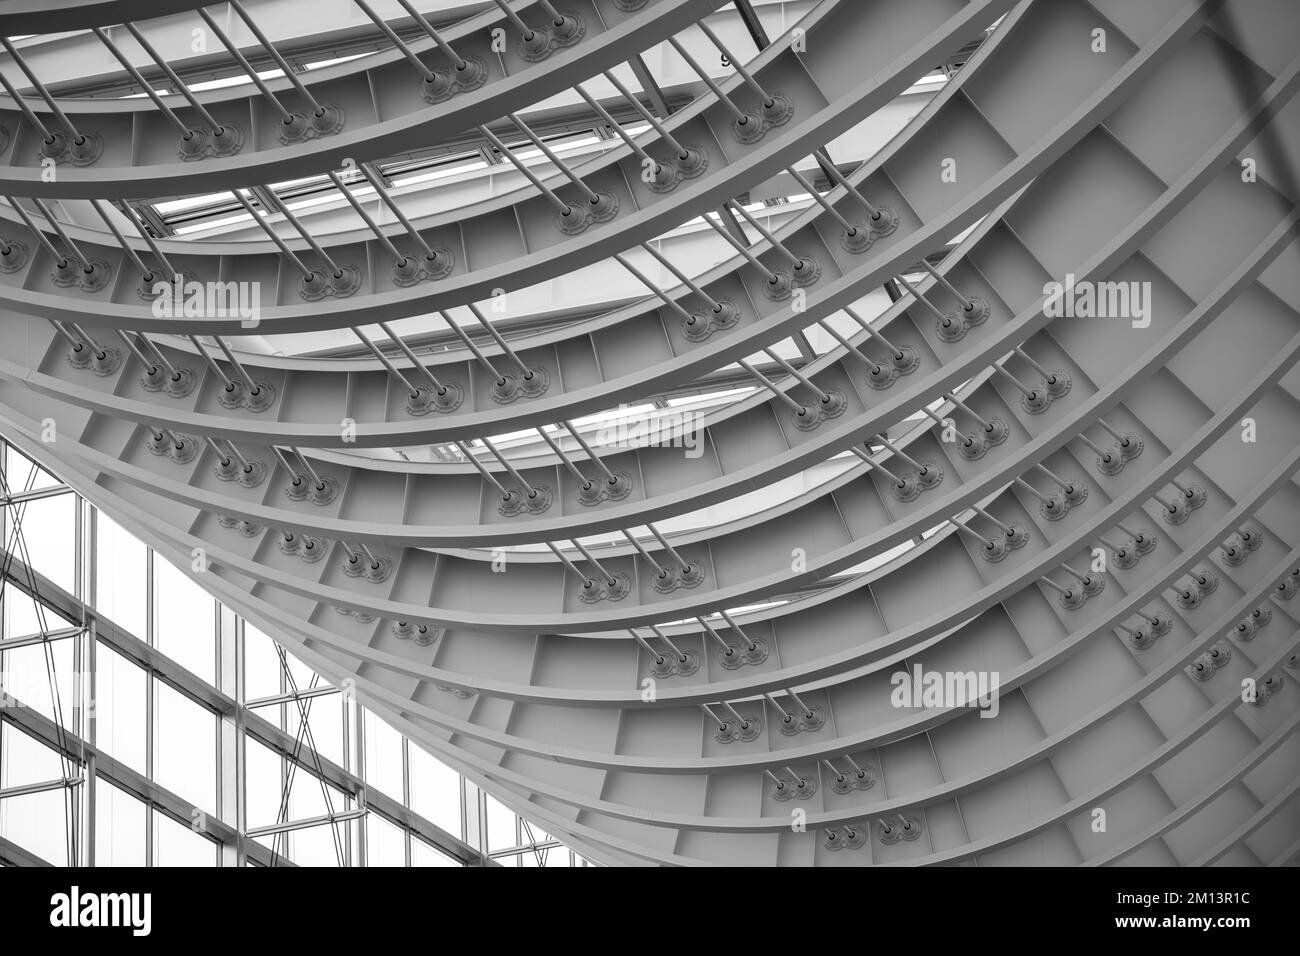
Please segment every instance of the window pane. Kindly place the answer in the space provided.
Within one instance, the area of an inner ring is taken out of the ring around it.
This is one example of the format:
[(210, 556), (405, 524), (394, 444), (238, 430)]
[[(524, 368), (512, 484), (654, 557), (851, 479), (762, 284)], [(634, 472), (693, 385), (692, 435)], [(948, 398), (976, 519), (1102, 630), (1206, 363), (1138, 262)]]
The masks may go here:
[[(304, 738), (304, 746), (314, 743), (316, 752), (324, 759), (341, 765), (343, 761), (342, 728), (343, 699), (341, 694), (333, 693), (325, 695), (307, 698), (301, 701), (302, 712), (297, 704), (290, 704), (285, 708), (287, 716), (287, 732), (296, 736), (301, 723), (301, 712), (306, 713), (310, 738)], [(261, 716), (274, 721), (277, 709), (261, 708)]]
[[(67, 865), (67, 813), (70, 794), (66, 787), (54, 790), (0, 799), (0, 835), (54, 865)], [(57, 753), (34, 738), (6, 724), (0, 726), (0, 788), (51, 781), (65, 777), (65, 771)]]
[(115, 623), (142, 639), (147, 635), (146, 616), (147, 597), (146, 582), (147, 548), (101, 512), (96, 514), (96, 583), (95, 606)]
[[(36, 603), (25, 593), (11, 583), (6, 582), (3, 591), (3, 625), (6, 638), (21, 637), (41, 632), (41, 625)], [(56, 628), (60, 626), (47, 611), (45, 617), (48, 627)]]
[(486, 798), (488, 822), (488, 833), (489, 851), (494, 852), (519, 845), (518, 837), (516, 833), (516, 819), (515, 814), (491, 796), (487, 794)]
[(400, 802), (403, 798), (401, 734), (368, 711), (364, 711), (365, 737), (364, 743), (365, 761), (365, 778), (370, 785), (379, 789), (392, 798)]
[[(65, 773), (64, 765), (57, 752), (23, 731), (9, 724), (0, 724), (0, 788), (16, 787), (63, 778)], [(0, 800), (0, 809), (5, 805)]]
[(441, 763), (413, 742), (409, 748), (411, 807), (417, 813), (454, 835), (458, 836), (462, 833), (460, 807), (459, 774)]
[(245, 757), (247, 778), (246, 783), (247, 817), (250, 828), (257, 828), (279, 822), (279, 811), (282, 785), (281, 780), (281, 758), (259, 742), (246, 738)]
[(157, 613), (155, 632), (156, 644), (161, 652), (210, 684), (215, 683), (215, 624), (216, 602), (197, 584), (164, 559), (154, 557), (154, 585)]
[[(244, 653), (245, 687), (246, 699), (251, 700), (275, 696), (281, 693), (280, 666), (273, 642), (260, 630), (245, 622)], [(260, 711), (261, 715), (272, 721), (276, 720), (269, 711)]]
[(96, 782), (96, 805), (95, 862), (97, 866), (146, 866), (146, 838), (147, 808), (142, 802), (116, 787), (101, 777)]
[(156, 682), (155, 780), (207, 813), (215, 813), (216, 771), (216, 715), (161, 682)]
[[(76, 524), (75, 520), (76, 498), (71, 494), (61, 494), (51, 497), (29, 501), (12, 512), (11, 518), (22, 515), (20, 526), (26, 553), (14, 543), (16, 554), (64, 590), (73, 593), (75, 588), (75, 558)], [(10, 537), (14, 534), (12, 523), (9, 529)]]
[[(0, 682), (7, 697), (51, 720), (59, 713), (63, 726), (71, 728), (74, 715), (73, 640), (65, 639), (7, 650), (0, 657)], [(62, 622), (49, 621), (51, 628), (59, 626)]]
[(403, 831), (375, 813), (371, 812), (365, 818), (367, 829), (367, 865), (373, 867), (396, 867), (405, 866), (405, 836)]
[[(282, 693), (281, 676), (282, 668), (276, 650), (275, 644), (268, 635), (246, 622), (245, 627), (245, 692), (248, 700), (273, 696)], [(287, 652), (285, 656), (297, 688), (300, 692), (309, 686), (314, 672)]]
[[(348, 842), (346, 824), (333, 825), (324, 824), (279, 835), (278, 840), (274, 835), (258, 838), (257, 843), (284, 855), (300, 866), (327, 867), (336, 867), (340, 865), (338, 853), (339, 846), (346, 847)], [(335, 842), (335, 829), (339, 843)]]
[(10, 840), (54, 866), (67, 866), (67, 791), (47, 791), (28, 795), (10, 797), (0, 802), (0, 836)]
[(217, 844), (155, 810), (153, 814), (154, 824), (156, 866), (168, 866), (211, 867), (217, 864)]
[(6, 476), (11, 492), (18, 493), (26, 489), (37, 490), (51, 487), (61, 484), (59, 480), (33, 462), (12, 446), (7, 446), (8, 456), (5, 466)]
[(417, 838), (413, 838), (411, 843), (412, 853), (412, 867), (456, 867), (461, 865), (458, 861), (444, 854), (432, 846)]
[(94, 742), (112, 756), (142, 774), (146, 769), (146, 673), (100, 640), (97, 649), (97, 696), (94, 709)]

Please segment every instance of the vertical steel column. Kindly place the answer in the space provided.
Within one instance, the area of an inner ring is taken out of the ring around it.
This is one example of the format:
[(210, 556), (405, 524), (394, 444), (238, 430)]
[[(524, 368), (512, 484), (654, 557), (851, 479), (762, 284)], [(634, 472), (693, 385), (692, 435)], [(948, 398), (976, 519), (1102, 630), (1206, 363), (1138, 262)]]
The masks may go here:
[(242, 866), (244, 861), (242, 842), (245, 829), (240, 819), (243, 770), (242, 754), (244, 725), (239, 622), (235, 614), (223, 605), (216, 604), (217, 632), (215, 649), (217, 689), (237, 702), (233, 715), (220, 715), (218, 722), (217, 778), (216, 812), (219, 819), (235, 826), (238, 834), (235, 844), (220, 843), (220, 865), (228, 867)]

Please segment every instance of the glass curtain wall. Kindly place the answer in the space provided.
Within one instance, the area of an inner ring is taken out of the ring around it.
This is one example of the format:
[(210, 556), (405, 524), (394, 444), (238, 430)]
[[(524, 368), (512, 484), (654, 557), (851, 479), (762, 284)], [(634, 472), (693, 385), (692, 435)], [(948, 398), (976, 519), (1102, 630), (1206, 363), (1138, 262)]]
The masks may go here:
[(0, 862), (66, 865), (180, 865), (459, 866), (492, 861), (505, 866), (582, 866), (587, 862), (418, 747), (203, 591), (192, 580), (0, 438), (0, 778)]

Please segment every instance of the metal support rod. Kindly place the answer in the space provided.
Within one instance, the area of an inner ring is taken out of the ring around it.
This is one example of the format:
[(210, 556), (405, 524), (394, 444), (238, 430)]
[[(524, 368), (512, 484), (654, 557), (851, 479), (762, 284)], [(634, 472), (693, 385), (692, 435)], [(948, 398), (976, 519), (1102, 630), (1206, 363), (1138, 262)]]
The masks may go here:
[(538, 433), (576, 479), (584, 489), (590, 489), (593, 484), (591, 480), (587, 478), (577, 466), (543, 428), (534, 426), (534, 430)]
[(613, 258), (636, 278), (644, 284), (649, 291), (662, 301), (664, 305), (684, 320), (690, 321), (693, 317), (678, 303), (664, 292), (639, 270), (635, 267), (620, 253), (614, 253)]
[(765, 347), (763, 351), (774, 361), (782, 367), (803, 385), (814, 393), (823, 404), (829, 404), (832, 400), (830, 394), (821, 389), (805, 375), (770, 348)]
[(143, 35), (134, 24), (127, 22), (123, 25), (161, 70), (165, 73), (175, 89), (185, 98), (191, 107), (208, 125), (215, 137), (225, 134), (225, 129), (198, 100), (179, 76)]
[(550, 162), (584, 194), (590, 203), (594, 205), (600, 202), (600, 196), (572, 171), (566, 163), (514, 113), (508, 113), (507, 117), (529, 141), (545, 155)]
[[(57, 103), (7, 37), (0, 36), (0, 43), (25, 75), (40, 97), (55, 116), (68, 134), (79, 146), (86, 140), (71, 122)], [(6, 80), (4, 85), (16, 101), (21, 103), (22, 100)], [(43, 125), (36, 121), (30, 110), (24, 110), (30, 119), (43, 129)], [(53, 138), (45, 129), (46, 142), (51, 142)]]
[(682, 144), (664, 127), (663, 123), (646, 108), (611, 71), (605, 70), (603, 75), (625, 99), (629, 102), (664, 141), (673, 149), (676, 156), (679, 160), (688, 158), (689, 154)]
[(1074, 482), (1067, 482), (1054, 473), (1040, 462), (1035, 462), (1034, 465), (1054, 483), (1067, 493), (1072, 493), (1074, 489)]
[(775, 698), (770, 692), (764, 692), (763, 697), (781, 714), (783, 718), (789, 718), (790, 715)]
[(628, 629), (628, 633), (642, 646), (658, 665), (662, 665), (666, 660), (663, 654), (657, 651), (643, 638), (632, 629)]
[(879, 471), (894, 482), (899, 488), (905, 487), (906, 483), (884, 466), (875, 460), (863, 449), (853, 446), (850, 450), (863, 461), (868, 464), (874, 469)]
[(879, 443), (892, 454), (916, 469), (919, 476), (925, 476), (928, 472), (928, 466), (923, 465), (919, 462), (887, 440), (881, 435), (877, 435), (876, 438)]
[(706, 704), (700, 704), (699, 706), (710, 719), (717, 724), (720, 732), (724, 732), (729, 728), (726, 722), (719, 719)]
[[(281, 449), (275, 446), (271, 446), (272, 451), (280, 465), (289, 477), (294, 488), (299, 487), (303, 484), (304, 476), (292, 464)], [(232, 443), (231, 450), (235, 449)]]
[(651, 631), (669, 646), (680, 661), (684, 663), (687, 659), (686, 655), (678, 648), (678, 646), (667, 637), (658, 626), (651, 624), (649, 627)]
[(333, 170), (327, 172), (327, 176), (365, 223), (378, 240), (390, 253), (397, 261), (398, 266), (405, 265), (408, 258), (400, 252), (367, 211), (358, 199), (347, 189), (342, 180)]
[(729, 702), (723, 701), (721, 705), (738, 723), (742, 729), (748, 729), (750, 725), (750, 721), (743, 717)]
[(746, 360), (740, 359), (737, 363), (767, 388), (779, 399), (799, 415), (805, 417), (808, 413), (808, 409), (796, 401), (760, 372)]
[(928, 300), (929, 299), (925, 296), (902, 275), (895, 276), (895, 278), (907, 291), (912, 297), (941, 322), (949, 322), (948, 317)]
[(480, 126), (479, 130), (493, 147), (499, 151), (506, 159), (540, 191), (541, 191), (563, 216), (572, 215), (572, 210), (569, 205), (562, 200), (548, 187), (497, 137), (485, 126)]
[(686, 572), (690, 570), (690, 564), (686, 562), (667, 540), (658, 530), (652, 522), (645, 525), (671, 558), (678, 563), (679, 568), (682, 572)]
[(584, 451), (592, 462), (601, 472), (609, 484), (617, 484), (618, 478), (603, 462), (590, 445), (581, 435), (570, 421), (565, 420), (560, 423), (565, 428)]
[(130, 259), (140, 273), (142, 280), (149, 284), (154, 278), (154, 272), (146, 267), (135, 251), (126, 241), (123, 235), (112, 220), (103, 207), (102, 201), (98, 199), (92, 199), (90, 203), (112, 234), (125, 255)]
[(823, 160), (824, 150), (819, 150), (817, 154), (823, 169), (831, 180), (843, 188), (863, 205), (867, 211), (872, 221), (879, 221), (882, 217), (880, 210), (873, 204), (842, 174), (834, 163), (829, 161), (830, 157), (826, 155)]
[(787, 688), (786, 692), (801, 710), (806, 718), (812, 718), (815, 714), (792, 689)]
[(280, 250), (295, 266), (305, 279), (311, 279), (314, 273), (303, 262), (287, 245), (283, 240), (256, 211), (244, 196), (241, 189), (237, 188), (231, 192), (259, 226)]
[(825, 320), (817, 320), (817, 325), (833, 337), (850, 354), (861, 361), (874, 368), (880, 365), (855, 346), (845, 337), (837, 331)]
[(583, 88), (581, 84), (575, 84), (573, 88), (587, 104), (643, 162), (653, 164), (652, 169), (653, 173), (658, 174), (662, 168), (661, 164), (654, 160), (636, 140), (606, 111), (604, 107)]
[(432, 27), (424, 16), (407, 0), (397, 0), (403, 8), (427, 34), (451, 62), (457, 71), (462, 71), (469, 65), (447, 42), (436, 29)]
[(973, 505), (972, 509), (978, 514), (995, 525), (1005, 534), (1010, 534), (1014, 531), (1011, 526), (1003, 522), (981, 507)]
[(1056, 380), (1056, 376), (1051, 373), (1024, 351), (1022, 347), (1016, 345), (1014, 352), (1027, 362), (1038, 374), (1042, 375), (1049, 385), (1054, 384)]
[(30, 200), (36, 205), (45, 219), (58, 235), (64, 244), (71, 250), (73, 257), (77, 259), (86, 273), (91, 273), (93, 268), (90, 261), (68, 235), (61, 224), (55, 217), (43, 199), (34, 197)]
[(418, 397), (419, 393), (392, 363), (358, 327), (351, 327), (351, 331), (355, 334), (393, 377), (398, 380), (412, 398)]
[(921, 266), (962, 305), (964, 311), (970, 312), (974, 310), (974, 303), (953, 286), (946, 276), (940, 273), (931, 265), (927, 259), (923, 258), (920, 261)]
[(365, 0), (353, 0), (356, 4), (375, 24), (387, 37), (390, 42), (423, 76), (427, 82), (432, 82), (435, 78), (433, 71), (429, 69), (388, 24), (383, 18), (379, 17)]
[(486, 318), (474, 303), (466, 303), (466, 307), (493, 339), (501, 350), (515, 363), (524, 379), (531, 382), (534, 378), (535, 372), (524, 362), (507, 342), (493, 323)]
[(903, 358), (904, 353), (890, 342), (881, 332), (876, 329), (855, 310), (851, 307), (846, 306), (842, 309), (851, 318), (870, 336), (876, 339), (889, 350), (896, 360)]
[(952, 391), (943, 392), (943, 397), (952, 403), (955, 407), (960, 409), (972, 418), (982, 427), (984, 431), (991, 433), (995, 430), (993, 424), (975, 412), (966, 404), (955, 396)]
[(324, 109), (298, 77), (291, 67), (270, 42), (265, 34), (244, 8), (240, 0), (229, 0), (230, 6), (240, 17), (260, 44), (275, 61), (285, 76), (310, 105), (315, 115), (319, 116), (324, 114)]
[(159, 364), (146, 358), (136, 343), (132, 341), (124, 331), (120, 329), (114, 329), (116, 333), (126, 346), (136, 357), (146, 369), (149, 374), (151, 374), (160, 368)]
[(251, 396), (258, 396), (262, 390), (242, 366), (222, 337), (215, 335), (211, 337), (243, 380)]
[(230, 38), (211, 15), (202, 7), (198, 7), (197, 12), (226, 48), (264, 97), (281, 116), (283, 122), (287, 125), (293, 122), (292, 114), (274, 94), (239, 48)]
[(376, 323), (389, 338), (403, 353), (406, 357), (426, 378), (440, 396), (446, 394), (447, 388), (435, 377), (431, 371), (420, 362), (401, 336), (393, 332), (386, 322), (380, 322)]
[(668, 42), (695, 72), (723, 105), (730, 111), (735, 118), (738, 125), (744, 127), (755, 120), (737, 107), (712, 77), (679, 42), (675, 37), (669, 36)]
[(696, 620), (704, 628), (705, 632), (715, 640), (723, 648), (726, 655), (730, 656), (735, 653), (735, 648), (731, 645), (703, 618), (697, 616)]
[(385, 186), (373, 172), (368, 164), (360, 163), (358, 168), (397, 220), (401, 223), (411, 237), (423, 250), (430, 260), (436, 259), (436, 253), (394, 201)]
[(491, 440), (484, 436), (479, 439), (482, 443), (516, 481), (523, 487), (529, 498), (536, 498), (538, 494), (536, 490), (515, 468), (505, 456), (501, 454)]
[(838, 222), (850, 238), (857, 236), (858, 228), (849, 222), (816, 188), (813, 183), (807, 180), (794, 166), (789, 166), (787, 171), (824, 211)]
[(618, 582), (615, 576), (606, 569), (601, 562), (598, 561), (580, 541), (575, 538), (571, 538), (570, 541), (581, 554), (586, 561), (596, 568), (599, 573), (605, 577), (607, 584), (614, 585)]
[(1000, 364), (994, 363), (991, 367), (993, 371), (1001, 373), (1018, 390), (1027, 398), (1032, 400), (1037, 397), (1037, 390), (1031, 389), (1026, 386), (1014, 375), (1008, 371)]
[(713, 312), (717, 313), (722, 311), (721, 305), (710, 295), (650, 244), (641, 242), (641, 247), (665, 268), (673, 274), (678, 280), (695, 294), (705, 301)]
[(1045, 576), (1038, 579), (1063, 596), (1068, 596), (1072, 593), (1071, 590), (1063, 587)]
[(653, 568), (657, 574), (662, 578), (667, 576), (666, 570), (657, 562), (637, 539), (626, 530), (620, 530), (623, 535)]
[(1098, 418), (1097, 421), (1100, 426), (1118, 442), (1121, 449), (1128, 449), (1132, 443), (1132, 439), (1127, 435), (1123, 435), (1117, 432), (1108, 425), (1104, 419)]
[(68, 332), (64, 325), (56, 320), (50, 319), (46, 319), (60, 336), (66, 340), (75, 351), (79, 352), (86, 346), (81, 341)]
[(500, 373), (455, 321), (444, 311), (439, 310), (439, 314), (454, 333), (493, 377), (498, 386), (504, 385), (507, 381), (504, 375)]
[(222, 382), (226, 392), (234, 391), (234, 384), (212, 357), (208, 350), (200, 344), (197, 338), (192, 334), (186, 335), (196, 350), (207, 362), (212, 371)]
[(956, 518), (950, 518), (947, 520), (960, 530), (965, 532), (979, 541), (990, 551), (994, 550), (996, 546), (992, 540), (982, 535), (970, 528), (963, 522)]
[(480, 473), (482, 477), (496, 488), (504, 500), (509, 498), (510, 494), (495, 476), (480, 462), (475, 454), (462, 441), (456, 440), (455, 444), (464, 456)]
[(1051, 500), (1050, 497), (1043, 494), (1025, 481), (1023, 478), (1018, 477), (1014, 480), (1018, 484), (1041, 502), (1045, 504)]
[[(188, 141), (194, 135), (192, 130), (167, 106), (152, 87), (102, 28), (97, 26), (92, 28), (93, 33), (117, 60), (168, 121)], [(208, 15), (201, 7), (197, 10), (203, 17)]]
[(96, 357), (102, 360), (106, 357), (106, 353), (86, 331), (77, 323), (69, 323), (73, 329), (80, 337), (85, 342), (96, 352)]
[(262, 187), (258, 194), (260, 198), (274, 206), (279, 213), (285, 218), (311, 247), (316, 254), (329, 266), (332, 274), (335, 278), (342, 276), (343, 272), (333, 259), (319, 244), (314, 237), (280, 199), (270, 187)]
[(496, 4), (503, 12), (508, 20), (520, 31), (525, 40), (531, 40), (535, 33), (504, 0), (493, 0)]
[(0, 82), (4, 87), (7, 94), (16, 103), (27, 120), (38, 130), (45, 144), (51, 144), (55, 141), (55, 137), (31, 109), (24, 98), (18, 92), (4, 75), (0, 72)]
[(0, 789), (0, 800), (58, 790), (65, 790), (82, 785), (84, 781), (79, 778), (64, 777), (43, 782), (26, 784)]
[(1081, 432), (1077, 438), (1087, 447), (1101, 458), (1104, 462), (1108, 464), (1112, 461), (1113, 457), (1112, 453), (1103, 449), (1090, 439), (1086, 434)]
[(740, 638), (746, 642), (747, 648), (751, 652), (757, 650), (757, 644), (750, 638), (739, 624), (735, 622), (728, 612), (720, 609), (718, 613), (727, 624)]
[(303, 455), (299, 449), (293, 446), (289, 446), (289, 450), (298, 458), (314, 483), (317, 490), (320, 491), (324, 490), (326, 486), (307, 458)]
[[(37, 227), (29, 215), (15, 200), (12, 196), (6, 195), (5, 200), (13, 208), (36, 239), (56, 261), (61, 266), (66, 263), (69, 257), (67, 254), (59, 252), (50, 241), (47, 235)], [(81, 259), (81, 263), (85, 269), (88, 265)], [(42, 203), (41, 208), (45, 209)]]
[(128, 203), (124, 202), (121, 208), (124, 214), (131, 222), (137, 233), (146, 243), (160, 265), (169, 282), (174, 281), (178, 273), (171, 266), (166, 257), (158, 246), (156, 241), (140, 219), (132, 206)]
[(710, 226), (742, 256), (753, 266), (762, 273), (769, 283), (775, 284), (780, 279), (777, 275), (757, 258), (745, 243), (722, 225), (714, 221), (708, 212), (701, 213), (701, 219)]
[(797, 272), (806, 267), (803, 260), (788, 249), (772, 232), (761, 225), (743, 205), (729, 200), (726, 205), (741, 215), (777, 252), (790, 261), (793, 269)]
[(728, 61), (736, 72), (759, 98), (763, 105), (770, 108), (775, 105), (775, 101), (765, 89), (757, 82), (753, 76), (740, 61), (723, 43), (705, 19), (700, 19), (697, 24), (699, 28), (711, 41)]

